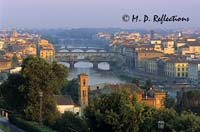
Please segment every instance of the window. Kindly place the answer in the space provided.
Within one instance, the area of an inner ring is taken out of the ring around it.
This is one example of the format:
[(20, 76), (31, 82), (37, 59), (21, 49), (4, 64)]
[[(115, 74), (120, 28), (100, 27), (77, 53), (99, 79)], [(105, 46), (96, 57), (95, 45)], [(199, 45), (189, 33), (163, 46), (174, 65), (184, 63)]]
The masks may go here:
[(184, 71), (184, 68), (182, 68), (182, 71)]
[(186, 76), (184, 75), (186, 74), (182, 73), (182, 77)]
[(177, 76), (180, 77), (180, 73), (177, 73)]
[(179, 71), (180, 71), (180, 68), (176, 69)]
[(87, 96), (86, 95), (86, 93), (84, 89), (83, 91), (83, 97)]
[(83, 79), (83, 86), (86, 86), (86, 81), (87, 80)]

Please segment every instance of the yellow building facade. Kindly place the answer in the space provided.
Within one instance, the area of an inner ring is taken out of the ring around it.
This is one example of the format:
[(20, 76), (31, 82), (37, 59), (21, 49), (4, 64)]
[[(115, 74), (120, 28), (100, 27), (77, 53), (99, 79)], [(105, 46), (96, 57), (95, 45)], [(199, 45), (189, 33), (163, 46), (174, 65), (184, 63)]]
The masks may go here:
[(181, 78), (187, 78), (188, 76), (188, 62), (184, 61), (183, 61), (170, 60), (166, 61), (165, 71), (165, 75), (170, 77)]
[(191, 54), (191, 53), (196, 54), (200, 54), (200, 44), (190, 44), (188, 45), (184, 45), (186, 46), (181, 47), (181, 51), (182, 55)]
[(40, 57), (44, 59), (48, 62), (50, 63), (54, 61), (55, 57), (55, 50), (52, 44), (51, 44), (46, 40), (42, 40), (44, 39), (40, 40), (39, 39), (38, 45), (39, 43), (39, 53)]

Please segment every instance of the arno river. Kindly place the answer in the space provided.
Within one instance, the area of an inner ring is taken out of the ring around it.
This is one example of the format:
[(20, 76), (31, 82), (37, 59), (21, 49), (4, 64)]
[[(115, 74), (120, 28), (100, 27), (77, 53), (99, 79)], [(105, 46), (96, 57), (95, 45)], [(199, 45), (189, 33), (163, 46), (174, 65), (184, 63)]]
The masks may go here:
[[(125, 82), (123, 81), (115, 75), (114, 74), (111, 70), (110, 72), (110, 66), (109, 64), (105, 62), (99, 63), (98, 68), (100, 70), (94, 70), (93, 68), (93, 64), (89, 62), (79, 62), (75, 64), (75, 68), (74, 69), (70, 69), (70, 74), (69, 72), (68, 79), (70, 80), (74, 78), (78, 78), (76, 77), (81, 73), (85, 73), (89, 75), (89, 85), (92, 85), (104, 83), (116, 83)], [(68, 67), (69, 67), (69, 64), (67, 63), (61, 63), (64, 64)]]

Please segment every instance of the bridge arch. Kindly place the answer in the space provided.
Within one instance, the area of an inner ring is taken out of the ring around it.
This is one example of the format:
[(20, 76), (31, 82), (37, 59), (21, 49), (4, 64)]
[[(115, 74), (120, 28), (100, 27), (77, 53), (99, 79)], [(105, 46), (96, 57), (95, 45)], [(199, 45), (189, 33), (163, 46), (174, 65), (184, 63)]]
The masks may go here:
[(111, 68), (110, 64), (111, 63), (105, 62), (101, 62), (99, 63), (98, 64), (98, 69), (103, 70), (110, 70), (111, 69), (110, 66)]
[(59, 52), (64, 53), (66, 52), (69, 52), (69, 50), (63, 49), (61, 50), (57, 51)]
[(82, 49), (74, 49), (70, 50), (70, 52), (84, 52), (84, 50)]
[(90, 49), (86, 50), (86, 52), (99, 52), (97, 50), (93, 49)]
[(92, 68), (93, 67), (93, 63), (89, 61), (78, 61), (74, 63), (74, 67), (77, 68)]
[(106, 51), (102, 49), (103, 50), (99, 50), (99, 52), (106, 52)]

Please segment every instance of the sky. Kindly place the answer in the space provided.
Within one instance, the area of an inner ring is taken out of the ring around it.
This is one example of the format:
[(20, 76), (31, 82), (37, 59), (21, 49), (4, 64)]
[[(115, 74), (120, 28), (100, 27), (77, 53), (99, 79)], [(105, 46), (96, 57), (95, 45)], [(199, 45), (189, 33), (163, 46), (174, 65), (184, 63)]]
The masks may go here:
[[(106, 28), (110, 27), (117, 28), (164, 28), (168, 29), (179, 28), (193, 28), (200, 27), (200, 7), (200, 0), (0, 0), (0, 28), (85, 28), (93, 27), (98, 28), (102, 27)], [(181, 17), (190, 17), (190, 22), (171, 23), (167, 23), (161, 24), (150, 22), (146, 23), (140, 22), (139, 23), (125, 22), (122, 21), (122, 17), (124, 14), (133, 15), (139, 15), (142, 19), (145, 14), (152, 18), (153, 15), (158, 15), (167, 14), (167, 16), (177, 15)]]

